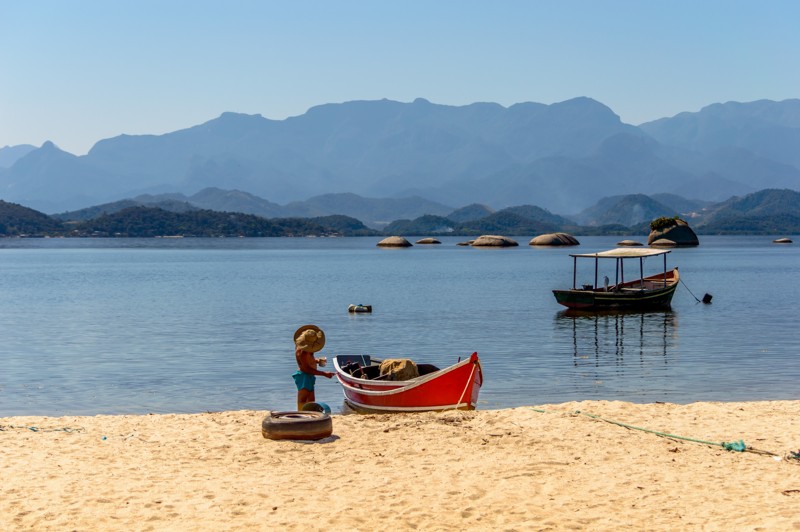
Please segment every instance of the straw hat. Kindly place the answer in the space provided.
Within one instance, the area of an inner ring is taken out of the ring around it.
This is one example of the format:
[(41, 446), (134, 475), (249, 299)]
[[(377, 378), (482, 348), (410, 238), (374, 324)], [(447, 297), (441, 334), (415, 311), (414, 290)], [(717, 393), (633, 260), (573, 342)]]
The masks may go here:
[(325, 341), (325, 336), (323, 331), (315, 325), (304, 325), (297, 329), (297, 330), (294, 334), (294, 341), (297, 348), (310, 352), (318, 352), (324, 347)]

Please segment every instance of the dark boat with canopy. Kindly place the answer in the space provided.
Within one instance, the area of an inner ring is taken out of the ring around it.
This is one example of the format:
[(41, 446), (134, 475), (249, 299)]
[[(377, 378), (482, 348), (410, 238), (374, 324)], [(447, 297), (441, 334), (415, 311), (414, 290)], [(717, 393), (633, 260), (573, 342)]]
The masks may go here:
[[(573, 259), (573, 285), (571, 289), (558, 289), (553, 292), (558, 303), (571, 309), (592, 310), (615, 309), (653, 309), (670, 308), (672, 298), (680, 279), (677, 267), (667, 270), (666, 255), (672, 250), (639, 248), (617, 248), (611, 250), (585, 254), (570, 254)], [(594, 259), (594, 284), (577, 285), (579, 259)], [(645, 258), (663, 256), (663, 269), (658, 273), (648, 276), (644, 275)], [(614, 262), (614, 281), (611, 285), (609, 277), (605, 274), (602, 285), (599, 281), (601, 259)], [(625, 261), (631, 266), (633, 262), (638, 262), (638, 277), (633, 280), (625, 281)]]

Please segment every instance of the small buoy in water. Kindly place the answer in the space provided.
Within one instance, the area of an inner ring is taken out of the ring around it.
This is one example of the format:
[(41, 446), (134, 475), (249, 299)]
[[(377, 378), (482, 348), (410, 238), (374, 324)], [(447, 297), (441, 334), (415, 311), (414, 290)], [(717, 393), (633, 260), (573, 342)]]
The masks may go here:
[(706, 293), (703, 297), (702, 302), (705, 304), (710, 304), (713, 296), (710, 294)]

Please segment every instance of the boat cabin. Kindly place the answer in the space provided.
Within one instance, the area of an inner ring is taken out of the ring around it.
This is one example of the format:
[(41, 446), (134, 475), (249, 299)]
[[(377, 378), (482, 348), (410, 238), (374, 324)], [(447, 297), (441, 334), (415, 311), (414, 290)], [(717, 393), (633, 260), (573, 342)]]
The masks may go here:
[[(654, 289), (663, 286), (669, 278), (667, 267), (666, 255), (672, 250), (637, 248), (617, 248), (611, 250), (585, 254), (570, 254), (573, 259), (573, 290), (577, 290), (578, 268), (577, 262), (578, 258), (594, 259), (594, 284), (583, 284), (580, 289), (587, 290), (599, 290), (610, 291), (615, 289), (620, 290), (626, 288), (640, 290)], [(659, 282), (656, 275), (646, 278), (644, 274), (644, 258), (659, 256), (663, 256), (663, 280)], [(608, 276), (604, 276), (602, 285), (599, 284), (600, 264), (600, 259), (615, 260), (614, 281), (612, 285)], [(625, 281), (625, 259), (638, 259), (638, 268), (635, 276), (631, 275), (633, 283)]]

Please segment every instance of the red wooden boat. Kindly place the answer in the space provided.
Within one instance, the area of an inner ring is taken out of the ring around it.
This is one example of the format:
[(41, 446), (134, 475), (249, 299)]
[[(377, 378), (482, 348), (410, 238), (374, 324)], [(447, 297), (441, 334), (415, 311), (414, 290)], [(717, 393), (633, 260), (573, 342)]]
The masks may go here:
[(386, 376), (379, 376), (379, 369), (382, 359), (377, 359), (368, 355), (338, 355), (332, 358), (337, 377), (342, 387), (346, 403), (357, 411), (368, 412), (404, 412), (459, 409), (474, 409), (483, 380), (482, 370), (477, 353), (473, 353), (470, 357), (444, 369), (440, 369), (430, 364), (416, 364), (420, 376), (407, 380), (386, 380)]

